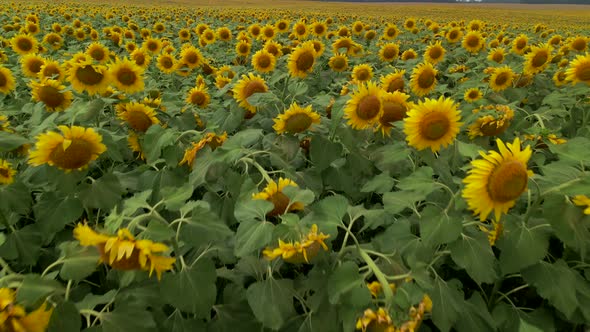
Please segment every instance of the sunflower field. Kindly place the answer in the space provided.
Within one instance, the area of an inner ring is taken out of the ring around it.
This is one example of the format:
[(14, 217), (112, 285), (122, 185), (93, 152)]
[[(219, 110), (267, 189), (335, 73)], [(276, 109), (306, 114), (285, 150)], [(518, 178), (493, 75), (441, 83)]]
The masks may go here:
[(590, 6), (567, 8), (367, 4), (363, 5), (289, 1), (268, 3), (258, 1), (146, 4), (104, 4), (52, 2), (1, 2), (0, 15), (0, 332), (228, 331), (364, 332), (457, 331), (586, 331), (590, 326), (590, 127)]

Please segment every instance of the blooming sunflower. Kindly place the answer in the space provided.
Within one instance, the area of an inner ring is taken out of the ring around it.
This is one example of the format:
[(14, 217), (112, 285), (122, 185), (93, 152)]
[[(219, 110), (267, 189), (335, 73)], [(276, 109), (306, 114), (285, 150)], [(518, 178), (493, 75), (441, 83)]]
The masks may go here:
[(139, 140), (139, 136), (133, 131), (129, 131), (127, 139), (128, 145), (132, 152), (137, 153), (138, 158), (142, 160), (145, 160), (145, 155)]
[(16, 303), (16, 292), (9, 288), (0, 288), (0, 331), (14, 331), (41, 332), (46, 331), (53, 312), (53, 308), (51, 305), (48, 310), (48, 304), (44, 303), (35, 310), (27, 314), (25, 308), (21, 305)]
[(151, 62), (151, 58), (147, 52), (143, 49), (139, 48), (135, 50), (130, 54), (130, 56), (131, 60), (138, 66), (145, 69), (149, 64)]
[(471, 103), (480, 99), (483, 97), (483, 94), (479, 88), (471, 88), (464, 92), (464, 100), (470, 103)]
[(38, 43), (36, 39), (32, 36), (26, 35), (15, 35), (11, 40), (12, 49), (17, 53), (21, 55), (25, 55), (31, 53), (36, 53), (38, 49)]
[(387, 135), (389, 136), (390, 132), (393, 127), (393, 123), (402, 120), (407, 116), (407, 112), (411, 105), (407, 101), (410, 95), (397, 91), (390, 93), (383, 93), (381, 99), (383, 107), (383, 111), (379, 119), (376, 131), (381, 131), (383, 136)]
[(201, 66), (204, 61), (204, 58), (200, 50), (195, 47), (191, 45), (192, 46), (185, 47), (181, 50), (180, 57), (180, 62), (186, 65), (189, 69), (193, 69)]
[(294, 77), (304, 78), (312, 71), (315, 63), (316, 53), (315, 49), (312, 44), (304, 43), (296, 48), (289, 56), (288, 65), (289, 74)]
[(146, 132), (151, 125), (155, 124), (159, 124), (160, 122), (156, 116), (156, 112), (153, 108), (138, 102), (131, 102), (129, 103), (121, 104), (117, 105), (117, 117), (122, 120), (128, 123), (129, 126), (138, 132)]
[(590, 198), (585, 195), (577, 195), (573, 197), (572, 202), (577, 206), (585, 207), (583, 213), (587, 215), (590, 215)]
[(352, 80), (359, 82), (365, 82), (370, 80), (373, 76), (373, 69), (371, 65), (364, 63), (366, 64), (360, 64), (353, 67), (352, 76)]
[(256, 93), (263, 93), (268, 91), (268, 87), (263, 79), (259, 76), (249, 73), (248, 76), (242, 74), (242, 79), (236, 83), (236, 84), (233, 88), (234, 97), (241, 107), (245, 108), (252, 113), (256, 113), (256, 107), (250, 104), (247, 100), (249, 97)]
[(45, 59), (37, 54), (28, 54), (23, 56), (20, 61), (22, 69), (24, 75), (30, 78), (34, 78), (38, 76), (38, 74), (41, 70), (41, 68), (45, 63)]
[(300, 40), (302, 40), (306, 39), (309, 34), (310, 31), (304, 21), (299, 21), (299, 22), (294, 23), (292, 32), (295, 37)]
[(71, 91), (63, 91), (66, 87), (56, 80), (49, 79), (45, 79), (39, 82), (33, 80), (30, 84), (32, 91), (32, 99), (38, 102), (42, 102), (48, 111), (52, 112), (61, 111), (69, 107), (73, 99), (73, 95)]
[(473, 110), (473, 114), (480, 114), (480, 116), (473, 124), (469, 126), (469, 138), (472, 139), (479, 136), (497, 136), (504, 132), (510, 125), (510, 123), (514, 116), (514, 111), (509, 107), (505, 105), (486, 105)]
[(572, 84), (576, 84), (581, 82), (590, 85), (590, 53), (586, 53), (585, 55), (578, 55), (570, 64), (567, 70), (566, 69), (567, 80), (571, 82)]
[(491, 89), (496, 92), (502, 91), (511, 86), (514, 80), (515, 74), (510, 67), (506, 65), (502, 67), (496, 68), (493, 71), (492, 75), (490, 76), (489, 83)]
[(468, 173), (469, 174), (463, 181), (465, 185), (462, 196), (466, 200), (469, 209), (479, 216), (480, 220), (485, 220), (493, 210), (496, 221), (500, 221), (502, 214), (507, 214), (508, 210), (515, 205), (516, 201), (527, 188), (528, 178), (534, 174), (526, 167), (532, 151), (529, 145), (522, 151), (519, 138), (515, 138), (513, 142), (505, 144), (501, 139), (495, 139), (500, 153), (491, 150), (487, 154), (480, 152), (483, 159), (474, 160), (471, 162), (472, 168)]
[(261, 73), (267, 73), (273, 71), (275, 67), (276, 63), (276, 59), (274, 55), (267, 51), (263, 49), (261, 49), (254, 54), (252, 58), (252, 65), (255, 70)]
[(14, 182), (14, 175), (16, 174), (16, 170), (12, 169), (12, 164), (5, 160), (1, 159), (0, 160), (0, 184), (5, 185), (6, 185), (10, 184)]
[(311, 29), (310, 29), (312, 34), (317, 37), (323, 37), (327, 32), (327, 25), (323, 22), (315, 22), (311, 24)]
[(175, 72), (177, 68), (177, 62), (175, 58), (171, 54), (161, 53), (158, 57), (156, 61), (157, 63), (157, 68), (163, 73), (167, 74), (171, 74)]
[(335, 72), (340, 72), (345, 71), (348, 67), (348, 60), (347, 56), (343, 53), (336, 53), (329, 59), (328, 63), (329, 67)]
[(144, 41), (141, 48), (153, 54), (157, 54), (161, 50), (162, 46), (162, 42), (160, 39), (156, 38), (149, 37)]
[(384, 308), (379, 308), (376, 312), (371, 309), (366, 309), (364, 312), (362, 317), (357, 320), (356, 325), (356, 329), (365, 332), (377, 331), (384, 332), (395, 332), (396, 329), (390, 316)]
[(30, 152), (28, 163), (34, 166), (39, 166), (43, 164), (54, 166), (67, 172), (74, 170), (80, 170), (86, 168), (90, 162), (96, 160), (100, 154), (106, 151), (106, 146), (102, 143), (102, 136), (96, 132), (93, 128), (87, 128), (76, 126), (57, 126), (62, 133), (50, 132), (40, 134), (36, 138), (35, 150)]
[(501, 63), (504, 61), (505, 57), (505, 49), (503, 48), (492, 48), (489, 52), (487, 58), (489, 60), (500, 64)]
[(528, 45), (528, 38), (525, 34), (521, 34), (513, 40), (512, 45), (511, 51), (516, 54), (521, 55), (523, 55)]
[(63, 39), (58, 33), (52, 32), (47, 34), (43, 37), (43, 38), (42, 42), (50, 47), (54, 50), (59, 50), (63, 45)]
[(60, 63), (54, 60), (46, 59), (44, 64), (41, 67), (37, 77), (40, 81), (46, 78), (56, 80), (61, 82), (64, 79), (65, 75), (64, 69)]
[(4, 67), (0, 64), (0, 93), (7, 94), (14, 90), (16, 87), (16, 82), (14, 77), (12, 73), (9, 69)]
[(207, 133), (204, 138), (197, 142), (193, 142), (191, 147), (185, 150), (183, 157), (183, 159), (179, 162), (179, 166), (186, 164), (192, 169), (193, 164), (196, 157), (197, 152), (204, 148), (205, 146), (209, 146), (213, 150), (222, 145), (226, 140), (228, 136), (226, 132), (221, 135), (217, 135), (214, 133)]
[(418, 65), (413, 69), (410, 82), (411, 88), (413, 93), (420, 97), (424, 96), (430, 93), (435, 87), (437, 83), (436, 78), (438, 71), (429, 62), (425, 62)]
[(170, 249), (162, 243), (154, 242), (150, 240), (137, 240), (128, 229), (124, 228), (118, 230), (116, 236), (110, 236), (96, 232), (86, 224), (79, 223), (74, 230), (74, 237), (79, 241), (81, 246), (92, 246), (97, 248), (101, 256), (99, 262), (104, 262), (115, 269), (122, 270), (141, 270), (148, 271), (150, 277), (155, 270), (158, 280), (161, 280), (161, 274), (166, 271), (171, 270), (176, 259), (175, 258), (162, 255), (162, 253), (166, 252)]
[(430, 44), (426, 49), (424, 55), (424, 60), (430, 63), (435, 64), (441, 62), (444, 58), (446, 51), (442, 45), (440, 40), (434, 43), (435, 44)]
[(390, 23), (389, 22), (383, 30), (383, 32), (382, 39), (387, 40), (392, 40), (396, 38), (399, 34), (400, 33), (398, 27), (395, 25)]
[(463, 38), (462, 45), (464, 49), (471, 53), (477, 53), (484, 47), (485, 43), (485, 39), (484, 39), (479, 31), (469, 31)]
[(379, 51), (379, 57), (381, 61), (386, 62), (390, 62), (398, 58), (399, 54), (399, 45), (395, 43), (387, 43), (383, 45), (382, 45)]
[(83, 61), (81, 62), (72, 63), (71, 66), (67, 72), (68, 76), (68, 80), (71, 84), (74, 90), (80, 93), (86, 91), (91, 95), (98, 94), (105, 92), (109, 85), (109, 76), (106, 67), (99, 65), (92, 65), (90, 61)]
[(567, 75), (565, 71), (561, 70), (557, 71), (556, 71), (552, 78), (552, 79), (556, 86), (562, 86), (566, 84), (567, 82)]
[(386, 92), (391, 93), (397, 91), (403, 92), (405, 84), (404, 80), (405, 70), (396, 70), (392, 73), (380, 78), (381, 88)]
[(275, 56), (275, 58), (278, 58), (282, 56), (282, 45), (277, 42), (272, 40), (265, 42), (263, 49)]
[(273, 203), (274, 208), (266, 215), (271, 217), (283, 214), (289, 211), (294, 211), (303, 210), (304, 206), (302, 202), (291, 202), (288, 196), (283, 193), (283, 189), (288, 186), (299, 187), (293, 180), (280, 178), (278, 182), (271, 180), (264, 189), (260, 192), (252, 195), (252, 199), (257, 200), (266, 200)]
[(198, 106), (200, 108), (206, 108), (210, 102), (210, 98), (207, 87), (204, 85), (198, 85), (192, 88), (188, 93), (187, 97), (185, 101), (190, 104)]
[(263, 255), (269, 260), (273, 260), (280, 257), (286, 262), (294, 264), (298, 264), (305, 263), (309, 264), (312, 259), (317, 256), (322, 247), (326, 252), (328, 248), (324, 241), (330, 237), (322, 233), (318, 233), (318, 226), (313, 224), (308, 234), (302, 235), (300, 241), (290, 242), (285, 242), (280, 239), (278, 240), (279, 246), (276, 248), (267, 248), (263, 251)]
[(7, 116), (1, 115), (0, 116), (0, 132), (5, 132), (12, 133), (13, 131), (10, 127), (11, 124)]
[(582, 52), (586, 51), (588, 47), (588, 38), (583, 36), (578, 36), (571, 38), (571, 39), (568, 46), (570, 49), (575, 51)]
[(539, 46), (532, 46), (531, 51), (524, 56), (525, 60), (524, 69), (524, 73), (531, 74), (535, 74), (541, 72), (547, 68), (551, 61), (552, 57), (551, 53), (553, 48), (547, 44)]
[(346, 123), (354, 129), (360, 130), (368, 128), (377, 122), (383, 113), (383, 104), (381, 100), (381, 96), (383, 92), (379, 87), (372, 82), (368, 82), (365, 84), (360, 84), (358, 90), (351, 95), (351, 99), (347, 103), (344, 111), (345, 113), (344, 117), (349, 121)]
[(109, 73), (112, 79), (112, 82), (119, 91), (126, 93), (132, 93), (139, 92), (144, 90), (143, 69), (135, 64), (136, 63), (126, 58), (119, 60), (110, 66)]
[(273, 129), (279, 134), (289, 133), (294, 134), (302, 132), (310, 128), (312, 124), (316, 124), (320, 123), (320, 115), (312, 110), (312, 106), (310, 105), (304, 108), (300, 107), (297, 103), (293, 103), (285, 113), (278, 115), (274, 120), (275, 123)]
[(449, 43), (453, 44), (459, 42), (463, 36), (463, 33), (460, 28), (456, 27), (449, 30), (448, 30), (445, 36), (445, 37)]
[(457, 105), (452, 99), (442, 96), (437, 100), (427, 98), (412, 107), (404, 121), (404, 132), (409, 145), (419, 150), (429, 148), (434, 152), (440, 151), (441, 145), (445, 147), (451, 145), (459, 132), (462, 124), (460, 121), (460, 112)]
[(100, 43), (96, 42), (94, 42), (88, 46), (85, 53), (89, 55), (91, 58), (100, 63), (104, 63), (110, 60), (110, 52), (108, 48)]
[(417, 53), (411, 48), (403, 52), (401, 58), (405, 61), (418, 58), (417, 57)]

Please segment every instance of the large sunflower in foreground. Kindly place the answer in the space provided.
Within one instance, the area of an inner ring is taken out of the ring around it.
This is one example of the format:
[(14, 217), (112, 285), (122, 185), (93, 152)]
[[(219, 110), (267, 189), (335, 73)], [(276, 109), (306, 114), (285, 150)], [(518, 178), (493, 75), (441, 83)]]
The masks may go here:
[(513, 142), (505, 144), (501, 139), (496, 140), (499, 152), (490, 151), (486, 154), (482, 152), (479, 154), (484, 158), (471, 161), (472, 169), (467, 173), (469, 174), (463, 181), (465, 185), (462, 196), (466, 201), (469, 209), (479, 216), (480, 220), (485, 220), (492, 211), (496, 221), (500, 221), (501, 214), (507, 214), (509, 209), (515, 205), (516, 201), (527, 188), (528, 178), (534, 174), (526, 167), (532, 151), (529, 145), (522, 151), (519, 138), (515, 138)]
[(418, 150), (429, 148), (434, 152), (439, 151), (441, 147), (445, 147), (451, 145), (459, 132), (462, 124), (460, 121), (461, 116), (457, 105), (452, 99), (441, 96), (438, 100), (427, 98), (412, 107), (408, 113), (408, 117), (404, 119), (404, 131), (408, 144)]
[(94, 65), (89, 61), (72, 63), (68, 71), (68, 80), (74, 90), (80, 93), (86, 91), (91, 95), (98, 94), (105, 92), (109, 85), (109, 77), (106, 67), (99, 65)]
[(578, 55), (570, 64), (566, 72), (567, 77), (566, 79), (574, 84), (581, 82), (585, 83), (590, 86), (590, 53), (586, 53), (585, 55)]
[(45, 79), (41, 82), (33, 81), (30, 85), (32, 89), (32, 96), (33, 100), (43, 103), (49, 112), (61, 111), (69, 107), (73, 99), (73, 95), (71, 91), (63, 91), (67, 88), (57, 80)]
[(52, 131), (38, 135), (36, 138), (35, 150), (30, 152), (29, 159), (29, 164), (35, 166), (39, 166), (43, 164), (54, 166), (67, 172), (78, 169), (78, 170), (86, 168), (90, 162), (96, 160), (100, 154), (106, 151), (106, 146), (102, 143), (102, 136), (95, 132), (94, 128), (87, 128), (76, 126), (57, 126), (62, 134)]
[(137, 240), (127, 228), (119, 229), (116, 236), (111, 236), (95, 232), (92, 228), (85, 224), (78, 224), (74, 230), (74, 237), (79, 241), (82, 246), (93, 246), (97, 248), (101, 256), (99, 262), (104, 262), (115, 269), (122, 270), (141, 270), (148, 271), (150, 276), (155, 271), (159, 281), (163, 272), (171, 270), (176, 259), (175, 258), (161, 255), (170, 249), (162, 243), (155, 242), (145, 239)]
[(129, 103), (121, 104), (117, 105), (117, 117), (123, 120), (133, 129), (138, 132), (146, 132), (152, 124), (159, 124), (160, 122), (156, 116), (156, 112), (153, 108), (138, 102), (131, 102)]
[(0, 93), (7, 94), (14, 90), (16, 86), (15, 78), (10, 70), (0, 65)]
[(344, 111), (345, 113), (344, 117), (349, 121), (346, 123), (354, 129), (360, 130), (365, 129), (375, 124), (379, 119), (383, 111), (383, 105), (381, 100), (382, 90), (372, 82), (368, 82), (365, 84), (360, 84), (358, 90), (353, 93), (350, 100), (347, 103)]
[(305, 78), (313, 69), (315, 63), (316, 53), (315, 49), (311, 43), (305, 43), (298, 47), (290, 54), (287, 67), (288, 65), (289, 74), (294, 77)]
[(411, 88), (413, 93), (420, 97), (424, 96), (430, 93), (435, 87), (437, 82), (436, 80), (436, 76), (439, 72), (429, 62), (425, 62), (418, 65), (413, 69), (410, 82)]
[(112, 78), (112, 82), (119, 91), (126, 93), (132, 93), (139, 92), (144, 90), (143, 69), (137, 65), (134, 62), (127, 59), (123, 59), (118, 61), (109, 68), (109, 72)]
[(36, 310), (27, 313), (24, 306), (16, 302), (16, 292), (9, 288), (0, 288), (0, 331), (15, 332), (42, 332), (46, 331), (53, 312), (53, 307), (45, 303), (41, 304)]
[(268, 91), (268, 87), (263, 79), (259, 76), (249, 73), (248, 76), (243, 75), (241, 80), (237, 82), (233, 89), (234, 97), (240, 106), (248, 110), (249, 112), (254, 113), (256, 112), (256, 107), (250, 104), (247, 99), (251, 96), (256, 93), (263, 93)]
[(266, 259), (273, 260), (280, 257), (286, 262), (294, 264), (298, 264), (305, 263), (309, 264), (312, 259), (317, 256), (322, 247), (326, 252), (328, 248), (324, 241), (330, 237), (322, 233), (318, 233), (318, 227), (315, 223), (311, 228), (308, 234), (302, 235), (300, 241), (295, 241), (285, 242), (279, 238), (279, 246), (275, 248), (270, 248), (268, 247), (262, 252)]
[(288, 196), (283, 193), (283, 189), (289, 186), (298, 187), (298, 186), (293, 180), (280, 178), (278, 182), (272, 181), (264, 188), (262, 192), (256, 193), (251, 197), (255, 200), (266, 200), (274, 204), (274, 209), (267, 213), (267, 216), (275, 216), (283, 214), (286, 212), (291, 211), (303, 210), (304, 206), (302, 202), (291, 202)]
[(294, 102), (286, 112), (279, 115), (274, 120), (275, 123), (273, 128), (278, 134), (289, 133), (294, 134), (302, 132), (310, 128), (313, 123), (318, 124), (320, 121), (320, 115), (312, 110), (312, 106), (310, 105), (304, 108), (295, 103)]

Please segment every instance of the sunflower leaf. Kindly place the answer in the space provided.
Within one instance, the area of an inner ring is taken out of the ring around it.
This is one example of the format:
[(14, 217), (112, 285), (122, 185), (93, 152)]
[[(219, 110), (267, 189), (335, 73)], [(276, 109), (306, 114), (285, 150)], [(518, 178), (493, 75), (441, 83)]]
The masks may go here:
[(314, 135), (311, 140), (310, 151), (310, 158), (312, 162), (318, 171), (324, 170), (328, 168), (332, 162), (341, 157), (343, 149), (341, 144), (333, 142), (323, 136), (319, 135)]
[(26, 138), (16, 134), (10, 133), (0, 130), (0, 152), (8, 152), (13, 150), (21, 146), (21, 145), (29, 143), (29, 140)]
[(501, 270), (504, 275), (520, 271), (520, 270), (536, 263), (545, 257), (547, 253), (547, 249), (549, 245), (549, 233), (547, 228), (537, 227), (529, 228), (522, 223), (514, 222), (505, 222), (505, 228), (503, 234), (498, 241), (498, 248), (502, 249), (499, 261)]
[(268, 278), (267, 280), (254, 283), (248, 287), (247, 292), (248, 303), (255, 316), (264, 326), (274, 330), (279, 330), (287, 320), (295, 315), (295, 310), (293, 306), (293, 281), (289, 279), (280, 279)]
[(479, 284), (484, 283), (492, 283), (497, 277), (496, 267), (497, 263), (487, 238), (483, 232), (474, 232), (467, 234), (461, 234), (461, 238), (454, 242), (448, 245), (451, 252), (451, 258), (461, 267), (465, 269), (471, 278)]
[(272, 223), (264, 221), (249, 220), (247, 221), (242, 221), (238, 227), (235, 239), (235, 246), (234, 251), (236, 256), (242, 257), (262, 248), (270, 243), (274, 227), (275, 227)]

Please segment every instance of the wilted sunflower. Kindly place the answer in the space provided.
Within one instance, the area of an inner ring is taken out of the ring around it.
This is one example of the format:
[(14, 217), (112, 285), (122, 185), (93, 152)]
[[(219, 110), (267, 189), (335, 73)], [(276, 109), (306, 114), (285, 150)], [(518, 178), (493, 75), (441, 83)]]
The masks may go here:
[(343, 53), (336, 53), (331, 57), (330, 58), (328, 64), (332, 71), (336, 72), (340, 72), (345, 71), (348, 67), (348, 60), (347, 56)]
[[(367, 287), (374, 298), (376, 298), (382, 293), (383, 289), (382, 284), (378, 281), (374, 281), (372, 282), (367, 284)], [(391, 292), (395, 292), (397, 287), (394, 283), (389, 283), (389, 288), (393, 291)]]
[(302, 132), (310, 128), (312, 124), (316, 124), (320, 123), (320, 115), (312, 110), (312, 106), (310, 105), (304, 108), (300, 107), (297, 103), (293, 103), (285, 113), (279, 114), (274, 120), (275, 123), (273, 128), (278, 134), (289, 133), (294, 134)]
[(328, 248), (324, 241), (330, 237), (322, 233), (318, 233), (318, 226), (313, 224), (308, 234), (302, 235), (300, 241), (295, 241), (285, 242), (280, 239), (278, 240), (279, 246), (275, 248), (268, 248), (264, 249), (263, 254), (267, 259), (272, 260), (281, 257), (286, 263), (299, 264), (305, 263), (309, 264), (312, 259), (317, 256), (321, 248), (328, 252)]
[(122, 270), (141, 270), (148, 271), (150, 277), (155, 270), (158, 280), (160, 280), (162, 272), (171, 270), (176, 260), (175, 258), (161, 255), (169, 250), (167, 246), (162, 243), (154, 242), (146, 239), (136, 240), (135, 238), (127, 228), (118, 229), (116, 236), (111, 236), (96, 232), (87, 225), (79, 223), (74, 230), (74, 237), (79, 241), (81, 246), (93, 246), (97, 248), (100, 254), (100, 258), (99, 262), (104, 262), (115, 269)]
[(551, 62), (552, 57), (551, 53), (553, 48), (547, 44), (543, 45), (537, 46), (531, 46), (531, 51), (524, 56), (525, 60), (524, 69), (524, 73), (531, 74), (535, 74), (541, 72), (546, 69)]
[(16, 86), (16, 82), (14, 77), (12, 73), (9, 69), (4, 67), (0, 64), (0, 93), (7, 94), (14, 90)]
[(28, 54), (24, 56), (20, 59), (22, 70), (24, 75), (30, 78), (34, 78), (38, 76), (38, 74), (41, 70), (41, 68), (45, 63), (45, 59), (37, 54)]
[(431, 63), (425, 62), (420, 64), (419, 64), (413, 69), (410, 82), (411, 88), (413, 93), (420, 97), (424, 96), (430, 93), (435, 87), (437, 83), (436, 78), (438, 71), (433, 67)]
[(399, 54), (399, 45), (395, 43), (387, 43), (383, 45), (382, 46), (379, 51), (379, 58), (384, 62), (390, 62), (398, 58)]
[(427, 98), (412, 107), (404, 121), (404, 131), (408, 144), (418, 150), (429, 148), (434, 152), (439, 151), (441, 147), (445, 147), (452, 144), (460, 130), (461, 122), (459, 122), (461, 118), (458, 106), (452, 99), (442, 96), (437, 100)]
[(407, 116), (407, 112), (411, 105), (407, 101), (410, 95), (397, 91), (390, 93), (383, 93), (381, 99), (383, 107), (382, 115), (379, 118), (378, 126), (375, 131), (381, 131), (382, 135), (389, 135), (394, 122), (401, 121)]
[(125, 57), (123, 60), (119, 60), (110, 66), (109, 73), (112, 79), (112, 82), (117, 89), (126, 93), (132, 93), (139, 92), (144, 90), (143, 69)]
[(14, 175), (16, 174), (16, 170), (12, 168), (12, 164), (5, 160), (1, 159), (0, 160), (0, 184), (2, 185), (6, 185), (10, 184), (14, 182)]
[(469, 88), (464, 94), (464, 100), (470, 103), (471, 103), (480, 99), (483, 97), (483, 94), (479, 88)]
[(424, 60), (430, 63), (435, 64), (441, 62), (444, 58), (446, 51), (442, 46), (441, 41), (438, 41), (433, 44), (430, 44), (426, 49), (424, 55)]
[(210, 102), (210, 98), (207, 87), (204, 85), (197, 85), (190, 90), (187, 95), (186, 102), (199, 107), (200, 108), (206, 108)]
[(252, 65), (255, 70), (261, 73), (267, 73), (273, 71), (275, 67), (276, 63), (276, 58), (272, 54), (265, 50), (261, 49), (254, 54), (252, 58)]
[(61, 111), (69, 107), (73, 99), (73, 95), (71, 91), (63, 91), (66, 87), (56, 80), (49, 79), (45, 79), (39, 82), (37, 81), (33, 81), (29, 84), (32, 90), (32, 98), (37, 102), (42, 102), (49, 112)]
[(352, 80), (359, 82), (365, 82), (371, 80), (373, 76), (373, 69), (371, 65), (364, 63), (366, 64), (360, 64), (353, 67), (352, 76)]
[(110, 53), (109, 49), (100, 43), (96, 42), (94, 42), (87, 47), (86, 52), (91, 58), (100, 63), (104, 63), (110, 60)]
[(386, 92), (391, 93), (397, 91), (403, 92), (405, 84), (404, 80), (405, 70), (397, 70), (397, 68), (394, 72), (387, 75), (381, 78), (380, 83), (381, 81), (381, 88)]
[(462, 195), (471, 209), (483, 222), (493, 210), (496, 221), (500, 221), (502, 214), (507, 214), (509, 209), (515, 205), (516, 201), (527, 188), (528, 178), (534, 174), (526, 167), (532, 151), (529, 145), (522, 151), (519, 138), (515, 138), (513, 143), (504, 143), (501, 139), (496, 139), (499, 152), (490, 151), (486, 154), (480, 151), (480, 155), (484, 158), (471, 161), (472, 168), (468, 173), (469, 175), (462, 181), (466, 184)]
[(32, 36), (26, 35), (15, 35), (11, 40), (12, 49), (17, 53), (21, 55), (25, 55), (31, 53), (36, 53), (38, 50), (38, 46), (37, 48), (38, 43), (36, 39)]
[(381, 96), (383, 92), (377, 85), (372, 82), (368, 82), (365, 84), (360, 84), (357, 91), (356, 91), (351, 95), (351, 99), (347, 103), (344, 111), (345, 113), (344, 118), (349, 120), (346, 123), (354, 129), (360, 130), (365, 129), (375, 124), (381, 116), (383, 111), (383, 104), (381, 100)]
[(364, 312), (362, 317), (357, 320), (356, 325), (356, 329), (365, 332), (379, 331), (382, 332), (395, 332), (396, 330), (391, 317), (384, 308), (379, 308), (376, 312), (371, 309), (366, 309)]
[(485, 43), (485, 39), (484, 39), (479, 31), (469, 31), (464, 37), (462, 43), (463, 48), (467, 50), (468, 52), (473, 53), (477, 53), (484, 47)]
[(152, 124), (159, 124), (160, 122), (156, 116), (156, 112), (153, 108), (138, 102), (131, 102), (129, 103), (121, 104), (117, 105), (117, 117), (122, 120), (128, 123), (129, 126), (138, 132), (146, 132)]
[(469, 138), (472, 139), (479, 136), (497, 136), (504, 132), (509, 127), (510, 123), (514, 116), (514, 111), (509, 107), (505, 105), (486, 105), (473, 110), (473, 114), (481, 114), (472, 125), (469, 126)]
[(237, 82), (233, 88), (233, 93), (234, 97), (240, 106), (252, 113), (256, 113), (256, 107), (250, 104), (247, 99), (251, 96), (256, 93), (263, 93), (268, 91), (268, 87), (263, 79), (259, 76), (249, 73), (248, 76), (243, 75), (241, 80)]
[(226, 141), (228, 136), (226, 132), (221, 135), (217, 135), (214, 133), (207, 133), (204, 138), (197, 142), (193, 142), (191, 147), (185, 150), (183, 157), (183, 159), (179, 162), (179, 166), (186, 164), (192, 169), (193, 164), (197, 153), (206, 146), (209, 146), (213, 152), (218, 146), (220, 146)]
[(583, 214), (590, 215), (590, 198), (585, 195), (577, 195), (573, 197), (572, 201), (576, 206), (580, 206), (584, 208)]
[(294, 77), (305, 78), (309, 73), (313, 71), (314, 63), (315, 65), (316, 52), (312, 44), (304, 43), (296, 48), (289, 56), (288, 65), (289, 74)]
[(99, 94), (105, 92), (110, 83), (107, 69), (103, 66), (99, 65), (93, 65), (88, 61), (77, 62), (72, 64), (68, 71), (68, 80), (71, 84), (74, 90), (81, 93), (87, 91), (89, 95)]
[(487, 57), (488, 60), (493, 61), (500, 64), (501, 63), (504, 61), (505, 57), (505, 52), (504, 48), (494, 48), (490, 50)]
[(42, 332), (46, 331), (54, 308), (46, 303), (41, 304), (37, 309), (31, 312), (27, 313), (23, 305), (16, 303), (16, 292), (9, 288), (0, 288), (0, 331), (13, 332)]
[(102, 136), (95, 132), (94, 128), (87, 128), (76, 126), (57, 126), (62, 134), (52, 131), (40, 134), (36, 138), (35, 150), (30, 152), (29, 157), (29, 164), (35, 166), (39, 166), (43, 164), (47, 164), (69, 172), (73, 170), (78, 170), (86, 168), (90, 162), (96, 160), (100, 154), (106, 151), (106, 146), (102, 143)]
[(492, 90), (496, 92), (502, 91), (511, 86), (514, 80), (515, 74), (510, 67), (506, 65), (506, 66), (495, 68), (492, 73), (489, 80), (489, 85)]
[(291, 202), (288, 196), (283, 193), (283, 189), (288, 186), (299, 187), (293, 180), (280, 178), (279, 179), (278, 183), (272, 180), (267, 185), (261, 192), (252, 195), (253, 200), (266, 200), (274, 204), (274, 209), (267, 213), (267, 216), (275, 216), (283, 214), (289, 211), (294, 211), (303, 210), (304, 206), (302, 202)]
[(567, 80), (571, 82), (572, 84), (576, 84), (581, 82), (590, 85), (590, 53), (586, 53), (585, 55), (578, 55), (570, 64), (567, 70), (566, 69)]

